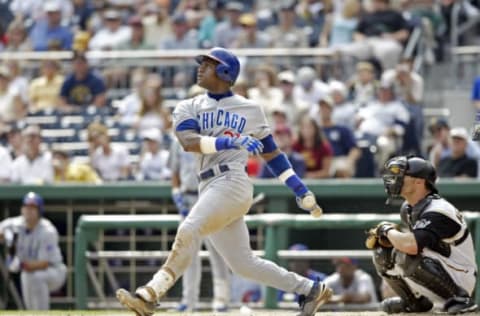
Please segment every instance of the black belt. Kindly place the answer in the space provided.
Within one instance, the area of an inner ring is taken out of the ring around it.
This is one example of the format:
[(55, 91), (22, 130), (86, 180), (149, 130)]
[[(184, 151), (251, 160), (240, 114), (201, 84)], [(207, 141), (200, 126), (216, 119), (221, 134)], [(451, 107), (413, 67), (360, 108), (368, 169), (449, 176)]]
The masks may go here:
[[(216, 175), (215, 174), (214, 168), (210, 168), (210, 169), (204, 171), (200, 173), (198, 177), (200, 181), (204, 181)], [(227, 166), (229, 165), (219, 165), (219, 169), (220, 173), (223, 173), (230, 170), (231, 169)]]
[(198, 195), (198, 191), (194, 190), (188, 190), (181, 193), (184, 193), (182, 194), (189, 195)]

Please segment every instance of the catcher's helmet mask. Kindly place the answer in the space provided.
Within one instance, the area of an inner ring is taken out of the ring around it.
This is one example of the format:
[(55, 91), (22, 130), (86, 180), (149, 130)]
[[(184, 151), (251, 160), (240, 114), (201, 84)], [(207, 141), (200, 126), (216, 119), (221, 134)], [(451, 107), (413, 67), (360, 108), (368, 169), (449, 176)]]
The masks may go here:
[(227, 50), (223, 48), (219, 47), (215, 47), (210, 50), (208, 54), (200, 55), (196, 56), (195, 59), (198, 64), (201, 64), (204, 60), (206, 58), (216, 61), (218, 64), (216, 67), (216, 73), (219, 78), (233, 85), (238, 77), (240, 69), (240, 64), (238, 58), (234, 54)]
[(436, 194), (438, 191), (435, 184), (437, 178), (435, 169), (431, 163), (423, 158), (411, 156), (399, 156), (388, 160), (385, 164), (382, 178), (384, 183), (385, 190), (389, 198), (388, 203), (391, 198), (399, 198), (400, 196), (404, 181), (404, 177), (407, 175), (412, 177), (424, 179), (426, 180), (426, 184), (432, 193)]

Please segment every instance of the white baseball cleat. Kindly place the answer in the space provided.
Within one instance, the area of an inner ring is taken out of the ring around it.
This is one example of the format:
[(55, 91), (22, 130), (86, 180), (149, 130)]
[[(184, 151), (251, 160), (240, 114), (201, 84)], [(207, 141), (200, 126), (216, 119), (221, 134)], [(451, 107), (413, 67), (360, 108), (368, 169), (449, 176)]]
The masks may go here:
[(155, 312), (155, 304), (151, 302), (146, 301), (137, 295), (133, 295), (126, 290), (121, 288), (116, 291), (116, 296), (118, 300), (123, 306), (132, 311), (136, 313), (136, 316), (152, 316)]
[(315, 281), (310, 293), (306, 296), (303, 295), (299, 297), (300, 313), (296, 316), (313, 316), (321, 306), (329, 301), (333, 294), (332, 290), (323, 283)]

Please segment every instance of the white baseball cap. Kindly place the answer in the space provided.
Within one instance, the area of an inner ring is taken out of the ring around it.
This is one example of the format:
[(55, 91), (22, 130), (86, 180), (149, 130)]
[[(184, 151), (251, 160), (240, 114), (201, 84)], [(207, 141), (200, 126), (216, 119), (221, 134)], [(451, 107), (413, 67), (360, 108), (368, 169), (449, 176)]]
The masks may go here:
[(159, 143), (162, 143), (163, 136), (161, 131), (157, 128), (152, 128), (146, 130), (141, 133), (142, 139), (146, 140), (150, 140), (155, 141)]
[(283, 71), (278, 74), (278, 79), (280, 82), (285, 81), (283, 82), (294, 83), (295, 81), (295, 74), (291, 71), (290, 71), (286, 70), (288, 71)]
[(466, 141), (470, 140), (469, 139), (469, 135), (465, 127), (457, 127), (456, 128), (452, 128), (450, 131), (450, 137), (453, 138), (460, 138), (465, 140)]

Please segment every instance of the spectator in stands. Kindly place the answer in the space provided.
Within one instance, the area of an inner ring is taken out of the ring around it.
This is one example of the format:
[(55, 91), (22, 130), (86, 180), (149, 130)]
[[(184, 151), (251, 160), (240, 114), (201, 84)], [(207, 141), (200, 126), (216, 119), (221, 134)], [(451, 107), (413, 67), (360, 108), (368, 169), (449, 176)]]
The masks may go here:
[(381, 81), (393, 84), (398, 98), (404, 103), (409, 111), (411, 117), (411, 121), (406, 132), (403, 147), (403, 152), (417, 155), (421, 155), (421, 140), (423, 139), (424, 121), (422, 105), (423, 97), (423, 78), (413, 70), (413, 60), (409, 59), (403, 59), (396, 67), (395, 69), (388, 69), (383, 73)]
[(40, 184), (51, 183), (53, 180), (53, 170), (51, 153), (47, 151), (42, 152), (41, 147), (42, 140), (40, 127), (36, 125), (30, 125), (22, 131), (23, 141), (23, 154), (15, 159), (13, 162), (11, 176), (11, 181), (15, 183), (28, 184)]
[(145, 39), (148, 44), (157, 47), (161, 41), (172, 33), (171, 25), (169, 17), (167, 8), (161, 8), (157, 3), (151, 2), (144, 5), (143, 16), (142, 21), (144, 26), (145, 32)]
[(438, 175), (441, 177), (467, 177), (476, 178), (478, 174), (478, 165), (477, 160), (467, 157), (467, 146), (470, 138), (466, 129), (462, 127), (457, 128), (450, 129), (451, 147), (451, 153), (447, 156), (441, 159), (438, 166)]
[(293, 146), (293, 150), (302, 154), (305, 160), (307, 171), (304, 178), (312, 178), (316, 179), (323, 178), (328, 178), (330, 175), (331, 162), (333, 154), (332, 148), (325, 137), (321, 129), (314, 119), (308, 115), (304, 115), (300, 122), (298, 139)]
[(352, 131), (349, 127), (336, 124), (332, 121), (332, 113), (334, 113), (334, 108), (338, 105), (335, 105), (333, 99), (327, 95), (322, 98), (319, 102), (322, 129), (333, 150), (333, 156), (330, 173), (332, 177), (343, 178), (352, 178), (355, 174), (356, 164), (361, 154), (359, 149), (356, 145), (355, 137)]
[(2, 166), (0, 169), (0, 183), (5, 183), (10, 181), (10, 175), (12, 168), (12, 158), (8, 149), (0, 144), (0, 165)]
[(309, 105), (307, 102), (300, 102), (295, 98), (293, 93), (296, 81), (295, 75), (291, 70), (286, 70), (279, 73), (277, 77), (277, 81), (279, 82), (279, 87), (282, 92), (282, 105), (287, 117), (287, 122), (291, 127), (293, 132), (296, 133), (296, 131), (300, 118), (307, 112)]
[[(444, 118), (434, 118), (429, 127), (430, 133), (432, 134), (434, 142), (431, 147), (429, 154), (429, 159), (438, 170), (440, 160), (445, 158), (451, 156), (451, 146), (450, 127), (447, 120)], [(468, 140), (466, 151), (467, 157), (478, 160), (480, 167), (480, 147), (478, 143), (472, 140)]]
[[(303, 178), (305, 174), (306, 170), (306, 166), (305, 161), (303, 156), (297, 152), (293, 151), (293, 146), (294, 142), (292, 130), (286, 125), (276, 125), (274, 129), (273, 135), (276, 143), (279, 149), (287, 155), (287, 157), (291, 164), (293, 169), (299, 177)], [(267, 166), (267, 164), (263, 162), (259, 178), (273, 178), (275, 177)]]
[(46, 14), (46, 18), (37, 20), (34, 25), (30, 33), (30, 39), (32, 42), (34, 50), (38, 51), (53, 50), (71, 50), (73, 38), (73, 33), (68, 27), (61, 25), (62, 19), (61, 3), (57, 0), (49, 0), (44, 3), (44, 10)]
[(303, 27), (307, 32), (308, 36), (308, 46), (313, 47), (318, 46), (321, 32), (324, 28), (325, 24), (326, 16), (333, 11), (334, 1), (332, 0), (301, 0), (294, 10), (298, 15), (300, 19), (301, 23)]
[(168, 166), (169, 152), (162, 148), (163, 140), (163, 136), (160, 130), (155, 128), (151, 128), (142, 132), (141, 136), (144, 141), (144, 146), (142, 154), (140, 158), (140, 169), (136, 180), (152, 180), (156, 181), (161, 180), (167, 180), (171, 178), (172, 174)]
[(45, 17), (46, 11), (45, 13), (46, 2), (50, 2), (53, 3), (52, 6), (59, 6), (60, 8), (62, 18), (67, 24), (72, 14), (73, 10), (72, 4), (70, 0), (49, 0), (45, 1), (31, 0), (12, 0), (10, 7), (11, 11), (15, 14), (15, 17), (24, 20), (28, 26), (41, 19)]
[(54, 170), (54, 182), (71, 182), (82, 183), (99, 184), (103, 182), (96, 172), (90, 165), (71, 161), (69, 155), (66, 151), (60, 150), (54, 150), (52, 154), (52, 162)]
[(9, 152), (12, 159), (12, 161), (23, 154), (23, 138), (21, 129), (20, 129), (14, 125), (11, 125), (7, 133), (7, 148)]
[(83, 52), (75, 52), (72, 60), (73, 72), (67, 76), (61, 88), (60, 95), (60, 105), (62, 110), (71, 111), (76, 109), (80, 106), (85, 106), (94, 105), (98, 107), (104, 106), (106, 102), (106, 91), (105, 84), (102, 78), (90, 69), (86, 56)]
[(319, 43), (321, 47), (338, 47), (352, 42), (354, 32), (357, 26), (361, 9), (361, 4), (359, 0), (344, 0), (343, 7), (340, 12), (333, 12), (327, 15), (324, 26), (321, 33)]
[(121, 145), (112, 145), (108, 134), (108, 130), (106, 126), (97, 122), (92, 122), (87, 129), (87, 134), (89, 145), (89, 150), (90, 162), (92, 166), (98, 173), (104, 181), (112, 181), (125, 180), (129, 178), (130, 172), (129, 154), (127, 149)]
[(131, 30), (130, 26), (123, 25), (121, 15), (119, 11), (114, 9), (109, 9), (103, 12), (103, 24), (102, 28), (95, 33), (89, 42), (89, 46), (90, 50), (114, 50), (123, 45), (127, 43), (131, 37), (132, 30)]
[(126, 96), (122, 99), (117, 101), (114, 101), (113, 106), (117, 107), (116, 118), (120, 124), (128, 126), (132, 126), (137, 119), (141, 108), (142, 101), (141, 96), (141, 92), (143, 88), (146, 81), (147, 74), (145, 68), (137, 68), (132, 71), (130, 78), (131, 86), (131, 93)]
[(329, 93), (328, 85), (319, 79), (315, 70), (310, 67), (304, 66), (299, 69), (296, 76), (296, 84), (293, 91), (293, 99), (302, 104), (307, 104), (306, 107), (310, 110), (317, 105), (318, 102), (324, 95)]
[(28, 36), (23, 20), (17, 19), (9, 24), (8, 28), (6, 33), (7, 43), (4, 49), (5, 51), (18, 52), (32, 51), (32, 45)]
[(10, 84), (12, 77), (9, 69), (5, 65), (0, 65), (0, 117), (1, 121), (6, 122), (14, 122), (17, 117), (18, 110), (24, 109), (24, 104), (19, 91), (11, 88)]
[(403, 44), (407, 41), (409, 34), (408, 24), (400, 13), (390, 8), (390, 0), (373, 0), (373, 11), (365, 14), (361, 17), (354, 36), (354, 43), (342, 46), (340, 51), (349, 55), (362, 59), (374, 57), (380, 61), (384, 69), (394, 68), (400, 57), (403, 48)]
[(154, 49), (155, 46), (148, 44), (145, 39), (145, 34), (142, 20), (140, 16), (132, 16), (128, 21), (128, 23), (131, 28), (131, 37), (129, 41), (125, 43), (119, 45), (118, 49), (125, 50), (145, 50)]
[(73, 8), (73, 12), (72, 21), (74, 26), (79, 30), (83, 31), (87, 31), (89, 19), (90, 19), (94, 11), (94, 8), (90, 0), (72, 0)]
[(227, 19), (223, 21), (216, 25), (214, 33), (213, 42), (213, 46), (218, 46), (222, 47), (229, 48), (235, 43), (239, 36), (242, 31), (242, 27), (239, 19), (242, 13), (245, 9), (243, 2), (237, 1), (228, 1), (225, 6), (227, 14)]
[(405, 133), (405, 129), (410, 121), (410, 116), (408, 111), (404, 105), (396, 98), (393, 86), (389, 83), (383, 82), (378, 90), (378, 99), (369, 103), (363, 108), (359, 110), (356, 117), (358, 126), (357, 130), (359, 134), (370, 139), (372, 143), (378, 145), (379, 165), (383, 165), (383, 163), (392, 154), (399, 152), (402, 147), (403, 139)]
[(479, 76), (477, 77), (476, 77), (473, 83), (471, 97), (471, 99), (473, 103), (473, 105), (477, 111), (477, 113), (480, 113), (480, 76)]
[[(478, 17), (479, 13), (479, 9), (471, 4), (470, 1), (448, 0), (440, 1), (440, 11), (442, 15), (446, 28), (442, 40), (447, 42), (451, 40), (452, 28), (451, 21), (457, 21), (456, 28), (470, 20), (473, 20)], [(466, 34), (458, 34), (457, 40), (459, 44), (451, 43), (453, 45), (469, 45)], [(451, 17), (457, 14), (455, 20)]]
[(58, 108), (59, 104), (59, 98), (60, 92), (64, 79), (63, 75), (60, 74), (60, 64), (55, 60), (43, 60), (41, 66), (41, 76), (32, 80), (29, 86), (28, 93), (30, 102), (29, 109), (30, 112), (36, 112), (41, 110)]
[(198, 46), (196, 30), (190, 27), (190, 22), (187, 17), (184, 13), (177, 13), (171, 18), (172, 28), (172, 34), (164, 38), (160, 43), (159, 48), (162, 49), (171, 49), (169, 50), (178, 49), (193, 49), (198, 48)]
[[(315, 270), (311, 268), (312, 262), (309, 260), (303, 259), (288, 259), (288, 270), (292, 271), (313, 281), (318, 281), (320, 282), (325, 280), (326, 276), (324, 273)], [(296, 295), (292, 293), (286, 293), (282, 291), (278, 291), (278, 299), (281, 301), (293, 301), (297, 299)], [(294, 251), (305, 251), (309, 250), (308, 245), (297, 243), (290, 246), (287, 250)]]
[(350, 92), (351, 97), (354, 104), (359, 108), (366, 106), (369, 102), (373, 101), (376, 97), (377, 90), (379, 86), (379, 82), (376, 78), (375, 73), (375, 69), (372, 63), (364, 61), (356, 63), (356, 72), (349, 82), (348, 84)]
[(164, 132), (168, 130), (171, 126), (171, 115), (163, 105), (163, 100), (161, 91), (162, 87), (162, 83), (160, 77), (155, 74), (148, 75), (144, 86), (140, 95), (141, 97), (141, 106), (135, 126), (138, 129), (139, 133), (151, 128), (157, 128)]
[(282, 103), (282, 91), (278, 88), (277, 83), (276, 72), (275, 68), (269, 65), (262, 65), (257, 67), (254, 74), (254, 86), (248, 90), (248, 95), (251, 100), (261, 105), (268, 119), (271, 119), (272, 109), (278, 106)]
[(223, 21), (225, 13), (225, 0), (212, 0), (208, 2), (210, 9), (211, 13), (204, 17), (199, 26), (198, 34), (199, 48), (212, 48), (214, 41), (214, 35), (215, 29), (218, 24)]
[(77, 31), (74, 36), (74, 38), (72, 48), (73, 51), (82, 52), (86, 52), (88, 49), (88, 45), (91, 37), (89, 32), (85, 31)]
[(16, 60), (6, 60), (5, 64), (9, 70), (10, 76), (9, 90), (17, 92), (20, 96), (23, 103), (27, 105), (28, 99), (28, 93), (29, 79), (23, 75), (20, 63)]
[(242, 27), (242, 30), (236, 40), (232, 47), (237, 48), (267, 48), (271, 46), (270, 38), (263, 32), (257, 29), (257, 20), (254, 14), (250, 13), (245, 13), (240, 16), (239, 21)]
[(295, 1), (287, 0), (289, 1), (283, 1), (277, 4), (278, 16), (278, 25), (269, 26), (265, 31), (269, 36), (272, 47), (281, 48), (304, 48), (309, 46), (309, 41), (308, 36), (305, 30), (297, 26), (296, 23), (297, 15), (295, 11)]
[(328, 276), (324, 281), (333, 291), (334, 294), (330, 301), (333, 303), (356, 304), (366, 304), (378, 302), (378, 299), (372, 277), (364, 271), (358, 268), (358, 261), (355, 259), (347, 257), (341, 257), (343, 258), (334, 259), (333, 262), (336, 272)]
[(346, 85), (342, 82), (334, 80), (329, 83), (329, 87), (330, 95), (332, 99), (334, 105), (333, 110), (331, 117), (333, 124), (343, 126), (348, 128), (352, 131), (356, 130), (355, 129), (355, 115), (359, 107), (352, 102), (348, 100), (348, 93)]

